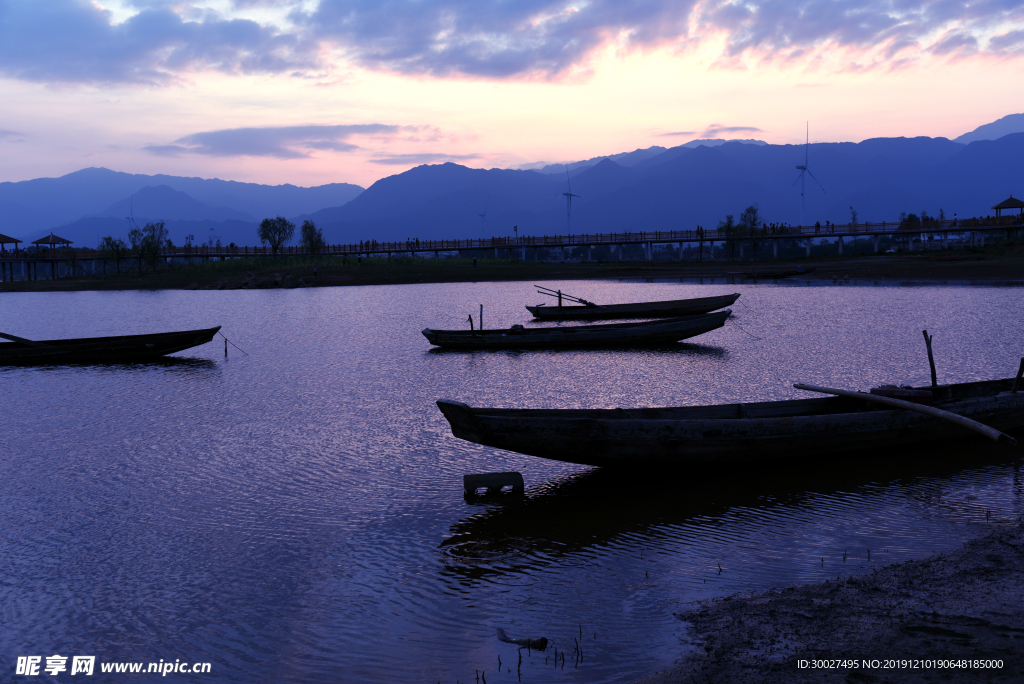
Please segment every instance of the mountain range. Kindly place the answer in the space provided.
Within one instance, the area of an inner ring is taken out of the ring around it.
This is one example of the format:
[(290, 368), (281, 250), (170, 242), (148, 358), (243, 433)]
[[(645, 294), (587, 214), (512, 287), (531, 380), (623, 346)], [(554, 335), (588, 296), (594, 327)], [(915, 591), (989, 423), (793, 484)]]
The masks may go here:
[[(965, 217), (990, 214), (990, 207), (1013, 194), (1024, 197), (1024, 113), (1005, 117), (957, 138), (875, 138), (856, 143), (817, 143), (809, 145), (771, 145), (758, 140), (696, 140), (671, 148), (658, 146), (558, 165), (540, 163), (517, 169), (474, 169), (452, 163), (420, 166), (375, 182), (367, 190), (345, 183), (306, 188), (158, 175), (136, 175), (92, 168), (55, 178), (0, 184), (0, 231), (27, 241), (52, 232), (81, 246), (94, 246), (103, 235), (126, 236), (130, 222), (165, 221), (174, 242), (220, 240), (224, 244), (257, 245), (256, 228), (262, 217), (285, 215), (297, 224), (307, 219), (317, 222), (329, 242), (479, 237), (685, 229), (715, 226), (728, 215), (738, 216), (746, 206), (756, 203), (765, 222), (798, 224), (801, 205), (797, 166), (806, 163), (814, 176), (806, 184), (806, 221), (847, 223), (855, 210), (859, 221), (895, 221), (902, 212)], [(573, 193), (570, 217), (565, 193)]]

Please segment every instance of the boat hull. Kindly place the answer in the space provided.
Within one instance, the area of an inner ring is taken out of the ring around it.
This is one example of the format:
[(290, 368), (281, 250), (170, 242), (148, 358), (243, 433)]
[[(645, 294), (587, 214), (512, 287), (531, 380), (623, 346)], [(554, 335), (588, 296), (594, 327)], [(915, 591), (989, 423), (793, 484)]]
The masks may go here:
[(139, 335), (37, 341), (41, 346), (33, 346), (16, 342), (0, 343), (0, 365), (27, 365), (73, 363), (116, 363), (142, 361), (156, 358), (210, 342), (221, 327), (207, 329)]
[(608, 347), (633, 347), (669, 344), (705, 333), (723, 326), (732, 312), (728, 310), (711, 314), (646, 322), (587, 326), (575, 326), (474, 331), (462, 330), (455, 331), (426, 329), (421, 332), (432, 345), (449, 349), (468, 350), (519, 349), (554, 349)]
[(526, 307), (535, 318), (543, 320), (591, 320), (637, 318), (678, 317), (703, 314), (730, 306), (741, 296), (738, 292), (730, 295), (667, 301), (590, 306), (575, 305), (562, 307), (539, 305)]
[[(548, 459), (588, 465), (620, 467), (663, 467), (770, 462), (783, 459), (806, 459), (853, 453), (871, 454), (962, 439), (982, 439), (977, 434), (938, 418), (902, 410), (879, 409), (867, 402), (837, 397), (771, 402), (657, 409), (548, 410), (474, 408), (460, 402), (437, 401), (456, 437), (484, 445)], [(1024, 428), (1024, 393), (1009, 394), (1012, 379), (944, 386), (945, 399), (935, 405), (1006, 432)]]

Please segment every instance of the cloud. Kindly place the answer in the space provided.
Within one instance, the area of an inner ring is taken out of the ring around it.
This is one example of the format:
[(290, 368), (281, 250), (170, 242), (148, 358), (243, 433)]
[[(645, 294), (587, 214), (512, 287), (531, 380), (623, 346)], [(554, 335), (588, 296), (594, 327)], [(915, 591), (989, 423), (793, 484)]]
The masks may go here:
[(699, 135), (706, 138), (712, 138), (723, 134), (744, 133), (764, 132), (760, 128), (749, 126), (724, 126), (717, 124), (711, 124)]
[(515, 2), (449, 0), (239, 0), (217, 4), (224, 12), (198, 8), (185, 0), (129, 0), (125, 6), (135, 14), (114, 14), (89, 0), (0, 0), (0, 74), (36, 82), (164, 84), (204, 69), (233, 74), (321, 75), (341, 66), (438, 77), (515, 78), (549, 79), (572, 73), (586, 73), (594, 56), (610, 47), (621, 53), (667, 47), (682, 55), (701, 45), (724, 44), (717, 66), (736, 69), (748, 62), (812, 65), (840, 59), (848, 70), (889, 69), (934, 55), (960, 59), (989, 54), (1017, 56), (1024, 23), (1024, 6), (1017, 0), (632, 0), (522, 0)]
[[(317, 45), (298, 34), (283, 32), (247, 19), (225, 17), (210, 11), (198, 13), (183, 3), (144, 2), (140, 11), (121, 23), (115, 23), (111, 12), (85, 0), (0, 0), (0, 74), (27, 81), (54, 83), (110, 83), (165, 84), (195, 70), (210, 69), (231, 74), (254, 73), (288, 73), (318, 66)], [(196, 14), (198, 19), (183, 19)]]
[(477, 154), (457, 155), (442, 153), (411, 153), (409, 154), (399, 154), (368, 160), (372, 163), (386, 165), (416, 165), (442, 162), (454, 162), (474, 160), (481, 156)]
[(19, 140), (23, 139), (23, 135), (17, 132), (5, 129), (0, 129), (0, 140), (12, 140), (16, 139)]
[(669, 132), (658, 134), (662, 137), (667, 137), (690, 136), (697, 134), (695, 131), (679, 131), (677, 132)]
[(356, 124), (352, 125), (314, 125), (232, 129), (195, 133), (176, 140), (173, 145), (154, 145), (143, 148), (152, 153), (161, 156), (177, 156), (183, 154), (200, 154), (212, 156), (254, 156), (292, 159), (310, 157), (310, 150), (345, 152), (362, 149), (357, 145), (347, 140), (354, 137), (373, 137), (391, 139), (403, 134), (416, 135), (422, 127), (381, 124)]

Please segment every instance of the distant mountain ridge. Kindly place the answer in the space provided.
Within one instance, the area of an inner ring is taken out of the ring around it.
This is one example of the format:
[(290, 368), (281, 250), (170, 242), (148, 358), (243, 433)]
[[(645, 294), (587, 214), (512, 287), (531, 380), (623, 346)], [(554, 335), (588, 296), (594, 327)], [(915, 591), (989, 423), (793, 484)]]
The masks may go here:
[(965, 144), (981, 140), (995, 140), (1014, 133), (1024, 132), (1024, 113), (1008, 115), (997, 120), (979, 127), (954, 139), (954, 142)]
[[(538, 169), (475, 169), (452, 163), (420, 166), (379, 180), (366, 189), (343, 183), (316, 187), (272, 186), (209, 179), (126, 174), (103, 169), (86, 169), (58, 178), (0, 184), (0, 231), (28, 241), (51, 231), (82, 246), (92, 246), (104, 235), (127, 236), (129, 215), (137, 222), (164, 220), (176, 245), (190, 235), (194, 241), (257, 245), (256, 230), (261, 217), (284, 215), (297, 224), (306, 219), (317, 221), (329, 242), (484, 237), (550, 234), (666, 230), (710, 227), (756, 203), (766, 223), (799, 223), (800, 201), (796, 167), (807, 159), (818, 184), (807, 184), (807, 221), (846, 223), (855, 209), (860, 221), (896, 221), (901, 212), (968, 216), (989, 214), (991, 206), (1011, 195), (1024, 197), (1024, 131), (989, 139), (1000, 131), (1024, 125), (1024, 114), (1006, 117), (964, 135), (980, 138), (967, 143), (940, 138), (875, 138), (856, 143), (818, 143), (810, 145), (772, 145), (756, 140), (696, 140), (670, 148), (657, 146), (571, 163), (567, 181), (565, 165), (546, 165)], [(567, 215), (565, 197), (570, 182), (574, 196), (571, 217)]]
[[(178, 198), (183, 203), (198, 202), (212, 210), (208, 215), (195, 214), (193, 220), (222, 221), (227, 216), (224, 211), (233, 211), (249, 217), (288, 216), (311, 212), (325, 207), (342, 205), (364, 190), (356, 185), (338, 183), (309, 188), (286, 185), (273, 186), (222, 180), (158, 175), (152, 176), (117, 172), (102, 168), (88, 168), (59, 177), (0, 183), (0, 232), (27, 240), (35, 239), (59, 228), (74, 231), (68, 226), (87, 216), (96, 216), (113, 209), (114, 204), (130, 201), (131, 196), (145, 188), (163, 186), (186, 195), (188, 199)], [(93, 244), (90, 236), (87, 246)]]
[[(732, 142), (715, 146), (673, 147), (626, 167), (607, 158), (570, 174), (574, 199), (569, 219), (563, 194), (569, 188), (564, 174), (543, 174), (533, 170), (473, 169), (454, 164), (426, 165), (378, 181), (347, 205), (325, 209), (303, 217), (316, 221), (331, 242), (481, 237), (523, 235), (669, 230), (714, 227), (729, 214), (737, 217), (747, 205), (758, 204), (765, 222), (798, 224), (800, 215), (799, 187), (793, 187), (805, 155), (805, 145), (761, 145)], [(876, 138), (857, 143), (818, 143), (807, 146), (810, 169), (825, 188), (809, 184), (806, 200), (808, 221), (847, 223), (854, 208), (860, 221), (896, 221), (901, 212), (969, 216), (990, 214), (990, 207), (1012, 193), (1024, 197), (1024, 174), (1018, 161), (1024, 154), (1024, 133), (965, 145), (942, 138)]]

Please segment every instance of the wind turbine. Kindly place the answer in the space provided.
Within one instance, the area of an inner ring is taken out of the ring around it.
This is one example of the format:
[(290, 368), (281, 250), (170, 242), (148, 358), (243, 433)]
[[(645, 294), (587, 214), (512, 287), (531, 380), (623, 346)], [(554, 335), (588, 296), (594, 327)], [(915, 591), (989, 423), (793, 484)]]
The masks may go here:
[(125, 218), (129, 223), (129, 229), (137, 228), (137, 225), (134, 220), (133, 202), (134, 196), (134, 192), (130, 197), (130, 216)]
[(569, 170), (567, 164), (566, 167), (568, 190), (568, 192), (562, 193), (567, 198), (567, 232), (571, 234), (571, 197), (581, 197), (572, 193), (571, 192), (571, 182), (569, 176)]
[(484, 212), (478, 215), (482, 221), (482, 226), (481, 231), (486, 232), (487, 223), (486, 222), (486, 214), (487, 208), (489, 205), (490, 194), (485, 204), (485, 208)]
[(818, 180), (813, 176), (808, 167), (809, 130), (809, 121), (807, 127), (807, 136), (805, 144), (805, 164), (795, 166), (801, 172), (793, 185), (795, 185), (798, 180), (801, 185), (801, 209), (800, 226), (803, 226), (805, 221), (805, 174), (810, 176), (821, 188), (824, 195), (825, 191)]

